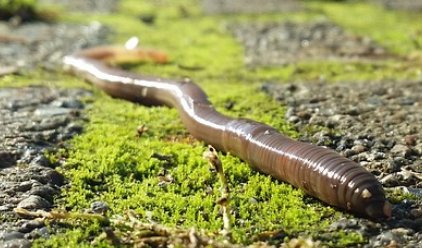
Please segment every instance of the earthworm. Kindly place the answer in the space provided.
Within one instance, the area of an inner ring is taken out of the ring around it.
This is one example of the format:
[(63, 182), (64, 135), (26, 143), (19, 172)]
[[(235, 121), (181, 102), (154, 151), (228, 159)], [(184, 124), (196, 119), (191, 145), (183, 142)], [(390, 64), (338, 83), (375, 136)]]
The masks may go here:
[(222, 151), (228, 152), (237, 156), (248, 163), (252, 168), (280, 180), (287, 182), (330, 205), (349, 211), (358, 215), (376, 219), (380, 218), (391, 217), (392, 207), (386, 199), (382, 185), (373, 175), (357, 163), (342, 156), (330, 149), (296, 141), (279, 133), (276, 129), (264, 124), (249, 119), (229, 117), (217, 112), (202, 89), (188, 78), (177, 80), (140, 75), (110, 66), (105, 62), (111, 57), (119, 57), (119, 51), (125, 50), (106, 47), (98, 47), (80, 51), (64, 58), (65, 68), (72, 73), (83, 78), (113, 97), (120, 98), (146, 105), (163, 105), (176, 108), (180, 115), (182, 121), (188, 130), (194, 137), (207, 143)]

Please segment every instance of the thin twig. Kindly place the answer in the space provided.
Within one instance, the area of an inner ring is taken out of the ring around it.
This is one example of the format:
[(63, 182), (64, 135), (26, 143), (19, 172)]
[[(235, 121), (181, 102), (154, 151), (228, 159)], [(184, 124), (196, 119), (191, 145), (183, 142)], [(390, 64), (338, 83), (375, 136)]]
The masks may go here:
[(222, 186), (220, 190), (221, 192), (221, 198), (216, 202), (221, 206), (222, 210), (223, 218), (223, 226), (222, 235), (230, 239), (231, 237), (231, 231), (230, 208), (230, 193), (227, 179), (224, 172), (221, 160), (220, 160), (216, 151), (212, 146), (209, 146), (207, 151), (204, 152), (203, 156), (208, 160), (211, 165), (216, 171), (219, 177)]

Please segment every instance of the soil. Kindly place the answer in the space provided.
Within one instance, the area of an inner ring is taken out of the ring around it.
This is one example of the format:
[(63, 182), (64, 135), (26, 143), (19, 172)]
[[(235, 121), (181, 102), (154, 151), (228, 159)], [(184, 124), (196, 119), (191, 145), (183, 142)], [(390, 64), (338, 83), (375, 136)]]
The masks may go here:
[(422, 123), (422, 81), (408, 81), (404, 82), (384, 81), (382, 82), (366, 82), (358, 83), (354, 82), (330, 83), (312, 82), (296, 84), (264, 84), (261, 89), (288, 107), (285, 118), (294, 125), (301, 135), (300, 140), (331, 148), (335, 150), (344, 156), (357, 162), (375, 175), (383, 185), (387, 192), (387, 196), (391, 197), (398, 192), (410, 194), (414, 200), (405, 200), (394, 204), (392, 219), (384, 222), (376, 223), (362, 218), (343, 219), (331, 226), (337, 230), (357, 230), (370, 240), (366, 247), (380, 247), (395, 244), (399, 247), (415, 247), (422, 242), (422, 135), (420, 131)]
[(383, 48), (376, 44), (369, 38), (357, 36), (346, 33), (342, 28), (330, 22), (322, 21), (323, 22), (303, 23), (295, 23), (291, 22), (262, 24), (263, 23), (252, 23), (231, 25), (230, 29), (237, 39), (242, 43), (245, 48), (245, 61), (248, 66), (259, 66), (280, 65), (292, 63), (300, 61), (337, 60), (372, 60), (384, 58), (389, 56)]

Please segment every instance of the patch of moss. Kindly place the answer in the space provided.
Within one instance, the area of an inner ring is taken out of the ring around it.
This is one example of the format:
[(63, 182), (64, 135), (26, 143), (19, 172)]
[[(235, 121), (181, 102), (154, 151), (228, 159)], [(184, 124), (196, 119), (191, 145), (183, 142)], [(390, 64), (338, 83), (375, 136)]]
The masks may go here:
[(393, 189), (395, 190), (390, 190), (386, 192), (388, 199), (394, 204), (400, 203), (401, 202), (405, 200), (412, 200), (420, 202), (422, 202), (422, 198), (417, 196), (414, 194), (410, 193), (406, 193), (399, 189)]
[(13, 74), (2, 76), (0, 78), (0, 88), (9, 87), (23, 87), (33, 85), (40, 85), (48, 87), (74, 88), (82, 88), (91, 89), (91, 87), (79, 79), (72, 76), (66, 74), (49, 72), (41, 70), (35, 70), (33, 71), (27, 72), (17, 75)]

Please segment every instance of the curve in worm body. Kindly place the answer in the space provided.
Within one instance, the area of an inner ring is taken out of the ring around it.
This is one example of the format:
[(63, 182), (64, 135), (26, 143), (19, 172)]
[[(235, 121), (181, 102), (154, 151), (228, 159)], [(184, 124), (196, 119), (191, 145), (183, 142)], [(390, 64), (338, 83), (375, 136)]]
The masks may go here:
[(219, 149), (236, 155), (249, 163), (251, 167), (295, 186), (331, 205), (362, 215), (373, 218), (391, 217), (391, 205), (386, 200), (382, 186), (373, 175), (356, 163), (344, 157), (329, 149), (295, 141), (281, 134), (270, 126), (248, 119), (234, 119), (218, 113), (211, 104), (202, 89), (188, 79), (178, 81), (159, 78), (142, 76), (108, 66), (103, 60), (113, 52), (108, 47), (85, 50), (64, 59), (65, 67), (73, 73), (79, 75), (100, 88), (113, 97), (121, 98), (146, 105), (166, 105), (177, 109), (184, 124), (190, 133), (195, 137)]

